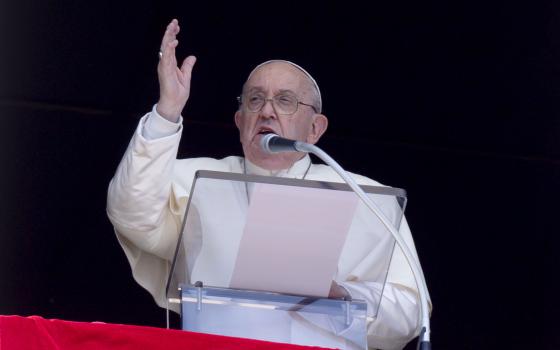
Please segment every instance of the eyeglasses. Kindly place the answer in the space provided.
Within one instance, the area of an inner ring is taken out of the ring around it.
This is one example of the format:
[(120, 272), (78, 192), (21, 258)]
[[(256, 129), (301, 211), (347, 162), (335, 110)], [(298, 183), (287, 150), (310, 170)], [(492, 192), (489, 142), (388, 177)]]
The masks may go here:
[(276, 95), (271, 98), (266, 98), (265, 94), (259, 92), (244, 94), (236, 98), (240, 105), (244, 104), (250, 112), (259, 112), (269, 100), (273, 107), (278, 114), (287, 115), (291, 115), (296, 112), (300, 104), (306, 106), (311, 107), (316, 114), (318, 112), (315, 106), (299, 101), (295, 95), (287, 93), (281, 93)]

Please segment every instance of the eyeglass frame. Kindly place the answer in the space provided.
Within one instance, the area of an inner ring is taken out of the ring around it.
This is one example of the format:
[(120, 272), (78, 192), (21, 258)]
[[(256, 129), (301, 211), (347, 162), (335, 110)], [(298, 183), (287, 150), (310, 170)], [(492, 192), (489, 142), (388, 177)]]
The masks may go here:
[[(294, 97), (297, 103), (296, 104), (296, 109), (291, 113), (281, 113), (277, 112), (278, 114), (283, 115), (288, 115), (290, 116), (296, 113), (300, 104), (306, 106), (311, 107), (316, 114), (318, 114), (319, 113), (317, 109), (314, 105), (306, 103), (299, 101), (298, 97), (295, 94)], [(253, 113), (259, 112), (263, 109), (267, 102), (270, 102), (274, 110), (277, 111), (277, 106), (276, 108), (274, 99), (276, 95), (271, 98), (265, 98), (262, 105), (259, 109), (253, 111), (248, 108), (246, 109), (249, 111)], [(242, 95), (236, 97), (236, 98), (238, 102), (239, 106), (243, 105), (243, 101), (242, 100), (243, 94), (240, 94)]]

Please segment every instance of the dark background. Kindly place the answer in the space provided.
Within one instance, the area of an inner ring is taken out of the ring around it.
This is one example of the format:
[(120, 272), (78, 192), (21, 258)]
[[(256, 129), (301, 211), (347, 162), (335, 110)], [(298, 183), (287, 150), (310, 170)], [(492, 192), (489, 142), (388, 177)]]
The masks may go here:
[(0, 314), (39, 315), (48, 318), (164, 326), (164, 312), (155, 305), (150, 295), (133, 281), (128, 264), (105, 213), (106, 189), (140, 116), (149, 111), (158, 98), (156, 67), (160, 38), (169, 19), (177, 17), (181, 25), (179, 56), (197, 55), (180, 153), (181, 157), (209, 156), (220, 157), (241, 152), (232, 118), (241, 84), (254, 65), (270, 58), (286, 58), (305, 66), (320, 84), (330, 128), (320, 145), (346, 168), (390, 185), (407, 189), (410, 198), (407, 213), (433, 300), (432, 337), (434, 349), (560, 349), (558, 281), (558, 197), (560, 193), (560, 2), (410, 1), (363, 5), (358, 2), (230, 2), (140, 1), (119, 3), (66, 1), (0, 2)]

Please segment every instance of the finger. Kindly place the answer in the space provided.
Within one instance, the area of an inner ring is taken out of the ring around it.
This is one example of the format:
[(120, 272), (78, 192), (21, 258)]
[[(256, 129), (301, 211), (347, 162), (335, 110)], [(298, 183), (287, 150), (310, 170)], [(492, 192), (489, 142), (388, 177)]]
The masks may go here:
[(179, 32), (179, 28), (177, 19), (173, 19), (168, 25), (165, 32), (161, 43), (160, 49), (163, 53), (165, 51), (171, 41), (176, 40), (177, 33), (178, 34)]
[(167, 28), (165, 32), (160, 45), (160, 49), (163, 53), (171, 41), (176, 40), (176, 36), (175, 32), (173, 28)]
[(165, 48), (163, 48), (160, 62), (164, 65), (171, 65), (175, 66), (177, 65), (175, 53), (175, 49), (178, 45), (178, 40), (176, 39), (170, 42), (169, 42)]
[(179, 43), (176, 39), (167, 44), (167, 46), (163, 50), (163, 52), (158, 64), (158, 70), (165, 75), (174, 74), (174, 72), (177, 68), (177, 62), (175, 54), (175, 49)]

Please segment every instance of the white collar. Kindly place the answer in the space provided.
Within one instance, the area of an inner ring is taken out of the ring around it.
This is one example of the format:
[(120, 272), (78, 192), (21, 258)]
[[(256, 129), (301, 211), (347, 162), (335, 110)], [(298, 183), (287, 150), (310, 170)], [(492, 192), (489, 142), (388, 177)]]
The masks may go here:
[(286, 169), (276, 170), (270, 170), (264, 169), (252, 163), (246, 158), (244, 159), (245, 165), (245, 170), (248, 174), (268, 176), (273, 176), (295, 178), (304, 178), (308, 171), (311, 165), (311, 159), (307, 153), (305, 156), (296, 162), (290, 167)]

